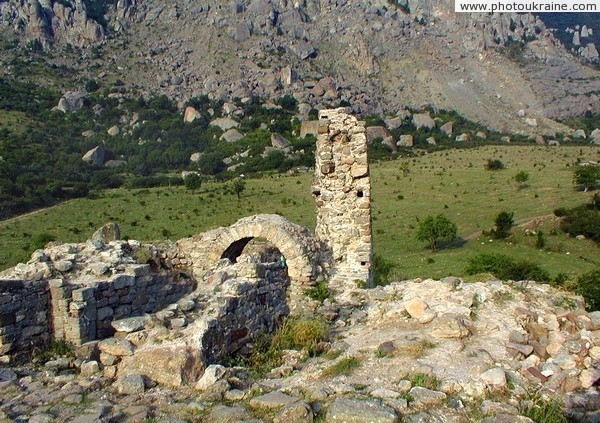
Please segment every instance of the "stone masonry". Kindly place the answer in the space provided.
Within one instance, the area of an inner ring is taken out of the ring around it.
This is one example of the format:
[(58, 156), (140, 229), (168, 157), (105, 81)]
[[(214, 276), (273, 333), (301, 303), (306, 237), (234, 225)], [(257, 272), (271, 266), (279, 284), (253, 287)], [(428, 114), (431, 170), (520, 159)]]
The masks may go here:
[(371, 199), (371, 191), (367, 153), (367, 142), (365, 124), (349, 114), (346, 108), (319, 111), (319, 122), (315, 174), (312, 192), (317, 204), (317, 217), (316, 236), (330, 247), (333, 253), (333, 270), (330, 283), (335, 287), (343, 289), (356, 286), (356, 281), (366, 282), (368, 287), (372, 285), (372, 254)]

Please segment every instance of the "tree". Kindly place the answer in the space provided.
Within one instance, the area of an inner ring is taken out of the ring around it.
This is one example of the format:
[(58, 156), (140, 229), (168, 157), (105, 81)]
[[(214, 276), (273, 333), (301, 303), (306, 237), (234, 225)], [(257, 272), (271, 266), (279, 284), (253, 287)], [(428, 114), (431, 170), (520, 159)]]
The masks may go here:
[(525, 187), (525, 182), (529, 180), (529, 174), (525, 171), (519, 171), (514, 177), (514, 179), (517, 184), (517, 189), (521, 189)]
[(417, 236), (417, 240), (428, 242), (431, 252), (435, 252), (440, 242), (445, 241), (449, 242), (455, 240), (457, 237), (457, 225), (442, 214), (435, 216), (429, 216), (419, 224)]
[(241, 198), (241, 194), (245, 189), (245, 181), (244, 181), (241, 179), (235, 179), (233, 183), (233, 190), (236, 194), (239, 200)]
[(494, 221), (495, 223), (495, 229), (492, 230), (492, 234), (494, 238), (499, 239), (503, 239), (507, 238), (510, 234), (511, 229), (514, 224), (514, 213), (510, 213), (505, 211), (501, 211), (496, 217)]
[(184, 180), (184, 185), (188, 190), (195, 191), (201, 187), (202, 181), (201, 177), (196, 173), (191, 173), (187, 174)]
[(576, 168), (574, 172), (574, 182), (578, 185), (583, 187), (585, 191), (596, 188), (600, 183), (600, 165), (587, 164), (583, 166), (581, 165)]

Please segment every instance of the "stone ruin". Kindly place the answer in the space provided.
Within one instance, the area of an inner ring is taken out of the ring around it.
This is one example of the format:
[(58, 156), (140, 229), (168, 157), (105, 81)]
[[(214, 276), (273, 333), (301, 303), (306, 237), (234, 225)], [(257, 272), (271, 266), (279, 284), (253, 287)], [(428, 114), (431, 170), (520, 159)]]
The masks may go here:
[[(28, 262), (0, 274), (0, 355), (25, 355), (58, 340), (80, 345), (122, 333), (119, 339), (126, 337), (128, 325), (143, 327), (189, 328), (188, 335), (168, 347), (134, 339), (127, 340), (132, 348), (137, 347), (136, 357), (142, 357), (145, 352), (159, 356), (159, 350), (172, 357), (177, 357), (199, 371), (206, 365), (236, 350), (258, 333), (272, 330), (282, 316), (315, 307), (304, 291), (322, 280), (340, 292), (360, 281), (367, 286), (372, 282), (372, 248), (369, 174), (365, 125), (342, 109), (320, 111), (315, 178), (312, 189), (317, 205), (317, 222), (316, 235), (278, 215), (260, 215), (244, 218), (227, 228), (219, 228), (164, 246), (144, 245), (136, 241), (120, 241), (118, 230), (114, 224), (102, 228), (86, 244), (58, 244), (36, 251)], [(258, 239), (269, 241), (272, 254), (248, 254), (248, 249)], [(164, 365), (157, 361), (155, 380), (160, 380)], [(127, 358), (128, 368), (136, 368), (136, 358)]]

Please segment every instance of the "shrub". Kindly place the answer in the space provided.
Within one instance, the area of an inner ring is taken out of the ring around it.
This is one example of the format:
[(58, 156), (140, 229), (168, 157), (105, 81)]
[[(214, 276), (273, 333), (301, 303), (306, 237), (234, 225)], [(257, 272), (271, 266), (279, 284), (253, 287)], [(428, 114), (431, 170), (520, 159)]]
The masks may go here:
[(388, 260), (378, 254), (374, 254), (373, 259), (373, 282), (374, 286), (380, 286), (387, 285), (390, 281), (389, 279), (394, 268), (394, 264)]
[(596, 188), (600, 183), (600, 165), (595, 165), (589, 164), (584, 166), (577, 166), (574, 171), (574, 183), (579, 186), (583, 187), (584, 191)]
[(563, 404), (557, 399), (551, 398), (547, 398), (539, 391), (530, 391), (525, 398), (522, 399), (520, 413), (536, 422), (551, 423), (567, 423), (568, 420), (565, 417), (563, 413)]
[(320, 281), (313, 287), (306, 290), (305, 292), (308, 297), (319, 302), (323, 303), (326, 299), (330, 297), (330, 292), (327, 286), (327, 281)]
[(308, 351), (312, 355), (318, 354), (319, 343), (327, 341), (328, 337), (328, 325), (323, 319), (306, 316), (296, 316), (292, 317), (288, 317), (283, 323), (273, 338), (272, 347), (280, 350), (291, 349)]
[(488, 159), (485, 165), (484, 166), (486, 170), (490, 170), (491, 171), (496, 170), (500, 170), (505, 168), (505, 166), (502, 161), (501, 161), (497, 159)]
[(37, 250), (38, 249), (43, 249), (48, 243), (56, 240), (55, 236), (44, 232), (39, 234), (34, 237), (32, 241), (32, 245), (33, 249)]
[(432, 252), (435, 252), (441, 242), (445, 241), (449, 242), (455, 240), (457, 236), (457, 225), (451, 221), (442, 214), (435, 216), (429, 216), (424, 220), (420, 222), (417, 235), (417, 240), (428, 242), (430, 248)]
[(497, 239), (504, 239), (508, 237), (514, 224), (514, 213), (510, 213), (505, 211), (502, 211), (496, 216), (495, 221), (495, 228), (492, 232), (493, 237)]
[(514, 177), (514, 179), (517, 184), (517, 188), (520, 189), (527, 187), (525, 183), (529, 180), (529, 173), (525, 171), (519, 171)]
[(546, 245), (546, 239), (544, 235), (543, 231), (539, 230), (537, 233), (536, 244), (536, 248), (541, 249), (545, 247)]
[(472, 275), (482, 273), (491, 273), (496, 277), (503, 280), (534, 280), (538, 282), (546, 282), (550, 280), (549, 273), (536, 264), (525, 260), (517, 261), (505, 255), (499, 254), (491, 254), (481, 253), (469, 259), (468, 264), (465, 270), (467, 274)]
[(202, 181), (201, 177), (198, 174), (194, 173), (189, 173), (191, 174), (187, 174), (184, 180), (184, 185), (188, 190), (195, 191), (201, 187)]
[(569, 210), (567, 215), (564, 216), (560, 224), (561, 229), (573, 236), (582, 235), (595, 241), (600, 243), (600, 211), (584, 205)]
[(584, 297), (586, 304), (586, 309), (589, 311), (596, 311), (600, 310), (600, 269), (583, 274), (577, 278), (576, 285), (573, 289), (576, 293)]

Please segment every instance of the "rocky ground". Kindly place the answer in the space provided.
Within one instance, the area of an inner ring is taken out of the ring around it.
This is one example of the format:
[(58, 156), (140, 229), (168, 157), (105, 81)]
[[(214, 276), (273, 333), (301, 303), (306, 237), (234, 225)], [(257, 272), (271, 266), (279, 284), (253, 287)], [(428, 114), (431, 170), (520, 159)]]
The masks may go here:
[[(160, 318), (146, 318), (143, 325), (129, 326), (129, 334), (76, 349), (74, 357), (38, 352), (35, 362), (26, 366), (11, 364), (5, 356), (0, 373), (0, 410), (2, 421), (129, 421), (199, 421), (228, 422), (241, 421), (308, 422), (318, 419), (329, 422), (350, 421), (407, 422), (532, 422), (524, 415), (536, 407), (539, 412), (552, 412), (553, 398), (561, 399), (566, 415), (576, 421), (597, 422), (600, 418), (600, 398), (598, 384), (600, 377), (600, 313), (585, 313), (580, 298), (533, 282), (504, 283), (500, 281), (469, 283), (450, 277), (442, 280), (405, 281), (370, 290), (356, 289), (339, 296), (336, 301), (328, 301), (317, 311), (331, 322), (331, 339), (325, 352), (313, 358), (303, 351), (286, 351), (283, 365), (260, 377), (243, 367), (210, 366), (198, 381), (174, 389), (161, 385), (142, 374), (119, 375), (113, 363), (133, 352), (119, 347), (119, 339), (137, 339), (139, 343), (160, 333), (165, 339), (177, 337), (177, 333), (188, 329), (162, 326)], [(179, 304), (166, 314), (173, 321), (182, 310)], [(123, 331), (126, 324), (114, 322)]]

